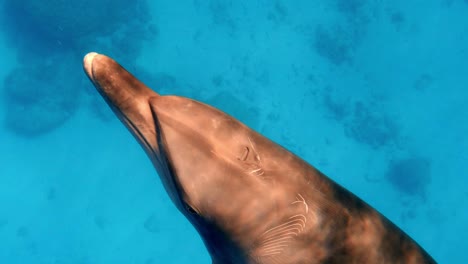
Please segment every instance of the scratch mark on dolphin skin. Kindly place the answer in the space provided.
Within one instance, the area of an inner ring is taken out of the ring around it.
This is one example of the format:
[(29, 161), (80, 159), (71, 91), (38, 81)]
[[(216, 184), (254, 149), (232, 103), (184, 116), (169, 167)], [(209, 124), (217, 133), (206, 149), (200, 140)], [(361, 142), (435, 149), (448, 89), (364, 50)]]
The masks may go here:
[(272, 257), (279, 257), (290, 244), (293, 240), (293, 239), (304, 231), (308, 220), (306, 215), (309, 211), (309, 207), (303, 196), (299, 193), (297, 193), (295, 199), (290, 205), (298, 204), (304, 206), (305, 214), (302, 213), (296, 214), (290, 217), (283, 223), (275, 226), (262, 233), (259, 238), (259, 242), (254, 254), (255, 258), (262, 263), (261, 259), (267, 258), (271, 260)]
[(238, 160), (245, 161), (247, 159), (249, 152), (250, 151), (248, 147), (244, 147), (244, 152), (241, 157), (242, 158), (238, 158)]
[(309, 210), (308, 205), (302, 195), (298, 193), (297, 196), (299, 196), (295, 198), (298, 199), (290, 204), (302, 203), (304, 204), (306, 211), (307, 214)]
[(254, 152), (255, 156), (254, 155), (255, 160), (259, 162), (261, 161), (260, 158), (260, 157), (253, 144), (252, 139), (251, 141), (250, 137), (248, 137), (249, 142)]
[(244, 146), (244, 149), (241, 155), (237, 159), (243, 163), (245, 168), (246, 172), (251, 175), (261, 177), (265, 179), (264, 174), (265, 176), (265, 172), (263, 168), (262, 168), (260, 155), (259, 155), (254, 146), (252, 141), (249, 136), (248, 139), (250, 146)]
[(304, 229), (306, 225), (307, 219), (303, 214), (298, 214), (288, 218), (287, 222), (273, 227), (267, 230), (261, 235), (259, 240), (260, 242), (255, 255), (257, 257), (265, 257), (274, 255), (281, 254), (295, 236), (299, 235)]

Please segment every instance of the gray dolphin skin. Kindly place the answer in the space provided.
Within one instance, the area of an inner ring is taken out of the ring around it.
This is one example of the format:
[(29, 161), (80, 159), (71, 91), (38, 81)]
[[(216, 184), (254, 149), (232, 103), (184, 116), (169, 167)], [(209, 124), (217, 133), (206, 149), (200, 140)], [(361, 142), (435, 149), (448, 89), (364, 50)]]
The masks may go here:
[(197, 101), (177, 96), (162, 96), (147, 87), (111, 58), (95, 53), (88, 53), (84, 59), (84, 69), (89, 78), (114, 112), (135, 137), (152, 161), (171, 200), (199, 232), (215, 264), (258, 264), (371, 263), (436, 263), (426, 252), (405, 233), (367, 204), (298, 157), (221, 111)]

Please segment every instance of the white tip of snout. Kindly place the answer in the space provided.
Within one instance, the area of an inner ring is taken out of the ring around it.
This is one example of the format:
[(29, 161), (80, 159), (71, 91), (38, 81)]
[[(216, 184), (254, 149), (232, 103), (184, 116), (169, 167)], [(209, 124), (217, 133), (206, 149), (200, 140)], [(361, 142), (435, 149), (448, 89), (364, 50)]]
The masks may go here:
[(84, 69), (88, 76), (92, 79), (92, 66), (93, 60), (98, 53), (94, 52), (91, 52), (84, 56), (83, 63)]

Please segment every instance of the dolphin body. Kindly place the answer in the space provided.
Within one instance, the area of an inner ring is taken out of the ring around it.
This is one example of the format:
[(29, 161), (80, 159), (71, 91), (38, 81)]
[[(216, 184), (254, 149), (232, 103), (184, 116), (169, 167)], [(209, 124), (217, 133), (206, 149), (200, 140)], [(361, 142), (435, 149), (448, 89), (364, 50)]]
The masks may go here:
[(254, 131), (232, 117), (210, 106), (190, 99), (177, 96), (161, 96), (147, 87), (109, 57), (95, 53), (88, 53), (84, 59), (84, 69), (89, 78), (114, 112), (131, 132), (146, 152), (154, 165), (172, 201), (199, 232), (215, 264), (274, 264), (357, 263), (361, 264), (406, 263), (436, 263), (424, 250), (399, 228), (360, 199), (290, 152)]

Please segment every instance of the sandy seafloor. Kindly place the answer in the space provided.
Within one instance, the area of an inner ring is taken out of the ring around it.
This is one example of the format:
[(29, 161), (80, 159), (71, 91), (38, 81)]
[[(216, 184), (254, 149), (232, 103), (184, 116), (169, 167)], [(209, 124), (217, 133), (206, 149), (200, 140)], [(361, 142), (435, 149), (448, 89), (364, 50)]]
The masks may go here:
[[(468, 3), (462, 0), (402, 1), (367, 1), (358, 13), (347, 14), (329, 1), (210, 1), (154, 1), (151, 11), (159, 31), (156, 39), (146, 43), (138, 58), (139, 66), (150, 73), (165, 73), (174, 77), (188, 96), (193, 88), (198, 99), (210, 98), (210, 102), (241, 118), (259, 132), (290, 149), (365, 200), (397, 224), (417, 241), (440, 263), (466, 263), (468, 248), (468, 151)], [(84, 105), (64, 124), (51, 132), (33, 137), (23, 137), (5, 128), (0, 131), (0, 263), (81, 264), (132, 263), (210, 263), (209, 256), (196, 232), (170, 202), (152, 166), (140, 147), (116, 118), (104, 123)], [(392, 160), (409, 157), (423, 157), (431, 164), (421, 190), (406, 192), (395, 187), (385, 176)], [(340, 24), (354, 38), (343, 42), (351, 46), (348, 58), (340, 62), (319, 53), (316, 40), (318, 24), (329, 29)], [(385, 143), (373, 145), (364, 140), (373, 136), (369, 122), (384, 119), (396, 126)], [(0, 79), (4, 78), (18, 61), (14, 48), (0, 40)], [(358, 101), (378, 117), (363, 121), (357, 117), (353, 107)], [(232, 107), (227, 97), (212, 97), (220, 92), (227, 92), (238, 99)], [(361, 140), (349, 134), (349, 127), (360, 130)], [(8, 111), (2, 98), (0, 112), (3, 121)]]

